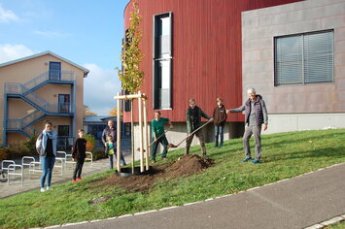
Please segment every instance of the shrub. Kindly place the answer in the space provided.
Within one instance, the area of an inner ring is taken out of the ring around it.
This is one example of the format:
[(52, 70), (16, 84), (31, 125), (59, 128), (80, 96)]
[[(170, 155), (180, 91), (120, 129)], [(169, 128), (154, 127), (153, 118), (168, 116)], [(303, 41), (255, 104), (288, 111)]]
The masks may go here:
[(94, 152), (93, 151), (94, 149), (96, 144), (96, 140), (94, 136), (90, 134), (86, 134), (85, 136), (84, 134), (84, 137), (87, 141), (86, 147), (86, 151)]
[(23, 150), (27, 152), (23, 152), (24, 154), (29, 155), (33, 155), (37, 154), (36, 149), (36, 145), (35, 147), (37, 137), (36, 135), (32, 135), (29, 139), (24, 142), (23, 143)]
[(93, 156), (93, 160), (97, 160), (101, 159), (106, 158), (104, 151), (105, 150), (97, 150), (93, 152), (92, 151)]
[(9, 152), (8, 148), (4, 147), (0, 147), (0, 161), (5, 160), (9, 158)]

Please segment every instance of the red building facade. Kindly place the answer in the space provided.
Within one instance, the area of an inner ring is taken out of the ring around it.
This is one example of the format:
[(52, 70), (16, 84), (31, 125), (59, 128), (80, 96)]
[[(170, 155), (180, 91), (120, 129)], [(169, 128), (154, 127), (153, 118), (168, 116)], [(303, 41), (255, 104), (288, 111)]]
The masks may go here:
[[(141, 91), (148, 95), (148, 118), (153, 117), (153, 109), (160, 109), (163, 116), (170, 118), (175, 123), (185, 122), (185, 116), (189, 98), (195, 98), (199, 106), (211, 116), (216, 103), (217, 96), (223, 98), (226, 108), (239, 107), (242, 103), (242, 59), (241, 12), (300, 1), (301, 0), (138, 0), (140, 15), (142, 19), (140, 27), (143, 35), (141, 47), (144, 56), (141, 68), (144, 72), (144, 81)], [(243, 119), (242, 114), (231, 114), (228, 118), (228, 122), (242, 125)], [(126, 29), (128, 26), (133, 0), (128, 3), (124, 13)], [(125, 121), (129, 119), (125, 114)]]

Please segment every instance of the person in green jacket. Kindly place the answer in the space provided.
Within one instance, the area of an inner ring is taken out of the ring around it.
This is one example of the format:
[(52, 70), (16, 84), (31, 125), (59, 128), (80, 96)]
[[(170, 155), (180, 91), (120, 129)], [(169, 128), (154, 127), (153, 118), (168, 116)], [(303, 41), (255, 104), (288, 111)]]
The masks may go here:
[(170, 128), (172, 128), (172, 124), (168, 118), (161, 117), (161, 115), (160, 111), (155, 111), (154, 115), (154, 119), (151, 121), (151, 125), (152, 133), (154, 140), (154, 142), (151, 148), (151, 159), (154, 163), (156, 160), (156, 154), (158, 146), (160, 142), (163, 146), (162, 158), (165, 159), (167, 154), (168, 148), (168, 144), (169, 144), (165, 135), (165, 125), (168, 124), (170, 125)]
[(189, 153), (190, 148), (194, 135), (195, 135), (199, 138), (200, 146), (201, 144), (202, 153), (203, 157), (206, 157), (206, 151), (205, 140), (203, 130), (202, 128), (194, 133), (192, 133), (196, 130), (202, 125), (201, 120), (202, 117), (209, 120), (212, 119), (196, 105), (195, 99), (189, 99), (189, 106), (187, 110), (186, 116), (186, 120), (187, 130), (188, 137), (186, 141), (186, 150), (185, 154), (188, 155)]

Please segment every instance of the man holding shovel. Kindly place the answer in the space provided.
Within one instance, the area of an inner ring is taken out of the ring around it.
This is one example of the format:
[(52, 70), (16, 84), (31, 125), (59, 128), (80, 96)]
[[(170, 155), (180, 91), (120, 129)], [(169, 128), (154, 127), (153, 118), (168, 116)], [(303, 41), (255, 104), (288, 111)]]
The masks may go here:
[(185, 154), (187, 155), (189, 154), (190, 146), (192, 142), (194, 135), (195, 135), (199, 138), (200, 146), (201, 144), (202, 153), (203, 157), (206, 157), (206, 149), (204, 136), (201, 121), (201, 117), (203, 117), (209, 120), (209, 122), (213, 120), (196, 105), (195, 99), (189, 99), (189, 107), (188, 107), (186, 116), (187, 132), (188, 136), (186, 142), (186, 150)]
[(166, 159), (169, 144), (165, 135), (166, 131), (164, 127), (165, 127), (166, 124), (169, 124), (171, 129), (172, 128), (172, 124), (168, 118), (161, 117), (161, 115), (160, 111), (155, 111), (154, 116), (154, 118), (151, 122), (151, 127), (154, 140), (152, 144), (151, 151), (151, 158), (152, 162), (156, 162), (156, 154), (159, 142), (163, 145), (162, 159)]

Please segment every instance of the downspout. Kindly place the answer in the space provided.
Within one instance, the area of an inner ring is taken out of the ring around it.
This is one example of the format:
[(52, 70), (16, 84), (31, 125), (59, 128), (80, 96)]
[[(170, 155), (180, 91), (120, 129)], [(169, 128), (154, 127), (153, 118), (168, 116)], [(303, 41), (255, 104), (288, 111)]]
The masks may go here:
[(74, 141), (74, 137), (75, 137), (77, 133), (76, 132), (76, 118), (77, 114), (76, 109), (76, 79), (74, 78), (72, 88), (73, 86), (72, 92), (73, 94), (72, 98), (73, 102), (73, 116), (72, 133), (73, 133), (72, 138), (73, 139), (72, 142)]
[(3, 112), (4, 110), (3, 128), (2, 143), (1, 145), (4, 146), (8, 145), (7, 144), (7, 133), (6, 135), (7, 129), (8, 113), (8, 104), (7, 99), (6, 86), (5, 84), (4, 97), (4, 107)]

